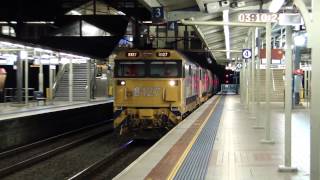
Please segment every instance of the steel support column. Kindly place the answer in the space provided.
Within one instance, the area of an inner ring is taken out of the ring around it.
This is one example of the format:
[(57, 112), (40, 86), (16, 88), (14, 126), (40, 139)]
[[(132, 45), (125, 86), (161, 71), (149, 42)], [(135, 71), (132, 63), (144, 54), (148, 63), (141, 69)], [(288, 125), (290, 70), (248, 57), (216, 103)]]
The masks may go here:
[(251, 113), (252, 103), (251, 99), (252, 100), (251, 96), (252, 98), (251, 85), (251, 62), (248, 58), (247, 60), (247, 73), (248, 71), (247, 75), (248, 83), (247, 87), (248, 91), (247, 89), (248, 93), (248, 109), (249, 113)]
[(25, 83), (24, 81), (25, 85), (25, 103), (27, 106), (29, 99), (29, 83), (28, 85), (29, 77), (29, 70), (28, 66), (29, 67), (28, 63), (28, 59), (26, 58), (24, 61), (25, 64), (24, 69), (24, 77)]
[(245, 107), (247, 110), (249, 103), (249, 96), (248, 89), (249, 91), (248, 84), (248, 64), (246, 60), (244, 60), (244, 66), (245, 64), (244, 68), (245, 72), (244, 70), (245, 84), (245, 101), (246, 99)]
[(260, 54), (261, 42), (261, 33), (260, 29), (256, 28), (256, 29), (257, 45), (256, 45), (258, 49), (256, 67), (257, 65), (256, 82), (256, 93), (257, 91), (256, 98), (256, 105), (257, 103), (256, 112), (256, 123), (253, 127), (253, 128), (258, 129), (263, 129), (264, 127), (262, 124), (261, 119), (262, 121), (261, 110), (261, 102), (260, 104), (261, 98), (261, 94), (260, 90), (261, 82), (261, 72), (260, 68), (261, 62)]
[(240, 101), (243, 106), (244, 102), (244, 90), (243, 92), (244, 86), (244, 79), (243, 81), (244, 77), (243, 79), (244, 72), (243, 74), (244, 69), (243, 71), (244, 67), (244, 65), (242, 62), (242, 68), (240, 70)]
[(252, 28), (251, 39), (252, 59), (251, 57), (251, 92), (252, 90), (251, 99), (252, 103), (250, 104), (252, 105), (251, 110), (251, 118), (256, 118), (256, 110), (255, 105), (256, 107), (255, 86), (255, 80), (256, 82), (255, 75), (255, 70), (256, 66), (255, 61), (255, 47), (256, 45), (255, 32), (254, 28)]
[(69, 102), (73, 102), (73, 66), (72, 59), (70, 59), (69, 66), (69, 75), (68, 73), (69, 77), (69, 81), (68, 83), (69, 91)]
[(43, 90), (43, 81), (44, 83), (43, 79), (44, 75), (43, 74), (43, 65), (41, 64), (41, 60), (40, 62), (39, 68), (38, 81), (39, 81), (38, 86), (38, 91), (43, 92), (41, 93), (45, 92)]
[(311, 29), (310, 36), (313, 40), (311, 44), (312, 50), (312, 69), (311, 88), (311, 120), (310, 118), (311, 126), (311, 154), (310, 161), (311, 159), (310, 169), (311, 167), (310, 174), (310, 180), (320, 180), (320, 140), (319, 142), (320, 135), (320, 113), (319, 109), (320, 105), (320, 81), (316, 78), (320, 77), (320, 47), (318, 43), (317, 39), (320, 40), (320, 35), (318, 29), (320, 26), (320, 1), (314, 0), (312, 6), (312, 13), (313, 19)]
[(47, 96), (49, 95), (50, 99), (49, 97), (50, 101), (50, 104), (53, 104), (53, 78), (54, 74), (53, 73), (52, 66), (50, 63), (49, 68), (49, 92), (48, 92), (49, 94)]
[(297, 170), (297, 168), (293, 167), (291, 167), (291, 129), (292, 109), (292, 48), (291, 50), (292, 42), (292, 30), (290, 26), (287, 26), (286, 29), (286, 53), (285, 51), (286, 57), (285, 61), (286, 65), (285, 76), (285, 139), (284, 152), (285, 158), (284, 165), (279, 166), (279, 171), (286, 172), (298, 171)]
[(18, 104), (21, 104), (22, 102), (22, 94), (23, 78), (23, 69), (21, 56), (20, 54), (22, 53), (18, 52), (18, 55), (16, 63), (16, 78), (17, 84), (16, 99)]
[(271, 109), (270, 105), (271, 89), (271, 32), (271, 23), (269, 22), (270, 23), (266, 23), (266, 57), (267, 61), (266, 68), (266, 78), (265, 89), (266, 99), (265, 118), (266, 116), (265, 125), (265, 135), (264, 139), (261, 140), (262, 143), (274, 143), (274, 140), (271, 139)]
[(87, 92), (86, 90), (87, 100), (90, 101), (91, 99), (91, 59), (87, 60), (87, 86), (86, 84), (87, 88), (86, 86)]

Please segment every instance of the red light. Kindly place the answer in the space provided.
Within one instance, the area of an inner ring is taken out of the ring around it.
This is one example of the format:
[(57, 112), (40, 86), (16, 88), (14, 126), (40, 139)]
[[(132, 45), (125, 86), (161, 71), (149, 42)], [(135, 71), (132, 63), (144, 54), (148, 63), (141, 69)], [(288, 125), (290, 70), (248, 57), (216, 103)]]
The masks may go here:
[(229, 77), (229, 75), (226, 75), (226, 77)]

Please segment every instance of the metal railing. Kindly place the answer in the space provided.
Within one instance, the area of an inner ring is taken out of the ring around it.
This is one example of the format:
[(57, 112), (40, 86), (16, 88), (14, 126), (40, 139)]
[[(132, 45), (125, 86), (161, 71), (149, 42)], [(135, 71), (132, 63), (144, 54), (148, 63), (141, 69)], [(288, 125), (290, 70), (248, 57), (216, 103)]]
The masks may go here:
[(233, 93), (238, 94), (239, 90), (239, 85), (237, 84), (221, 84), (221, 93)]

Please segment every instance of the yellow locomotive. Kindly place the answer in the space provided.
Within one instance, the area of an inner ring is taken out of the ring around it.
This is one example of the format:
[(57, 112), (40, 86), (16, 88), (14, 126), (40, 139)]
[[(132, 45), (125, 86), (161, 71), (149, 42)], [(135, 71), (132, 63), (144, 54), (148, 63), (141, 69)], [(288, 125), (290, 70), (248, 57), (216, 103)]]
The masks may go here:
[(214, 80), (210, 71), (201, 67), (195, 63), (190, 61), (182, 54), (175, 50), (158, 49), (154, 50), (135, 50), (123, 51), (118, 54), (115, 60), (114, 73), (114, 127), (119, 130), (120, 134), (127, 132), (134, 132), (134, 136), (151, 130), (160, 135), (173, 127), (181, 121), (188, 113), (192, 111), (212, 95)]

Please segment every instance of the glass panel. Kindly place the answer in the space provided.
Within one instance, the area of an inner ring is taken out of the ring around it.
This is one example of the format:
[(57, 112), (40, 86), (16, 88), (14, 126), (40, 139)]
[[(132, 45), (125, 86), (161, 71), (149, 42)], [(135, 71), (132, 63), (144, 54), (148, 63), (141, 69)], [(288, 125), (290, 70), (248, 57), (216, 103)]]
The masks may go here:
[(145, 76), (145, 63), (143, 62), (137, 61), (133, 61), (135, 62), (119, 62), (117, 66), (117, 76), (122, 77), (140, 77)]
[(177, 62), (173, 62), (157, 61), (152, 61), (150, 64), (150, 76), (159, 77), (177, 77), (179, 73), (178, 72), (178, 66)]

